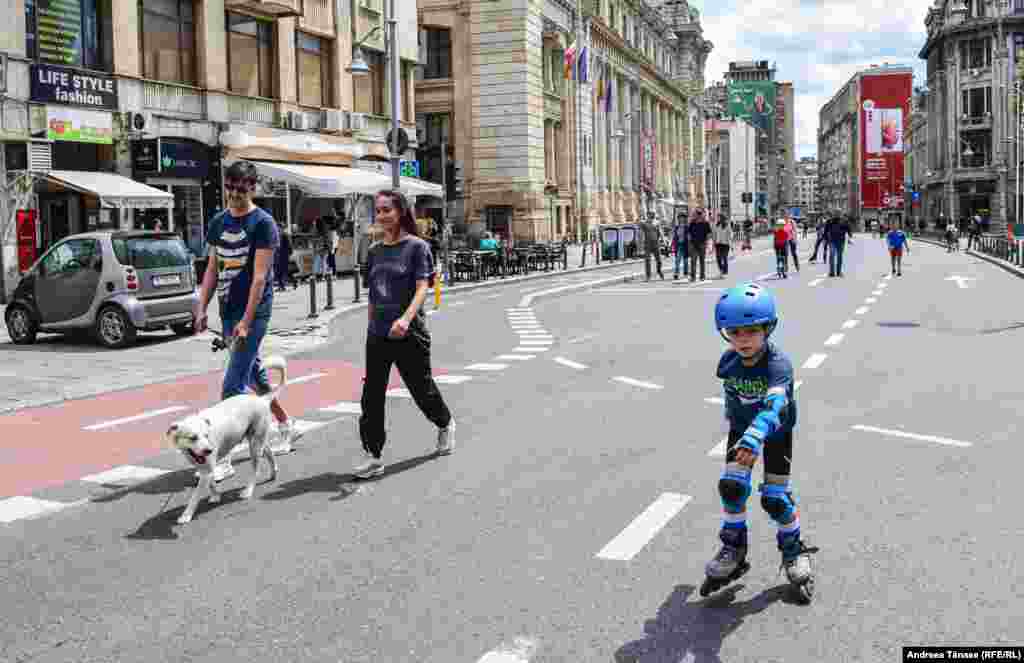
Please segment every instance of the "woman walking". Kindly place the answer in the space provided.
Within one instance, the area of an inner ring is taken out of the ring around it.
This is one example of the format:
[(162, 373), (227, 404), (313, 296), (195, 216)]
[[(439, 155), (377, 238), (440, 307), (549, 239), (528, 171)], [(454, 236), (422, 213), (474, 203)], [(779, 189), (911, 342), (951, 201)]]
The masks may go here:
[(729, 254), (733, 238), (733, 230), (725, 215), (720, 215), (719, 220), (713, 230), (713, 239), (715, 247), (716, 258), (719, 270), (719, 278), (724, 279), (728, 274), (728, 266)]
[(375, 198), (376, 223), (383, 231), (382, 241), (370, 247), (367, 254), (369, 314), (364, 380), (359, 427), (365, 458), (353, 471), (357, 478), (368, 479), (385, 473), (381, 458), (386, 439), (385, 422), (386, 391), (392, 365), (396, 365), (402, 379), (420, 410), (438, 429), (435, 452), (440, 455), (450, 454), (454, 447), (455, 423), (432, 377), (430, 358), (430, 337), (422, 308), (433, 273), (433, 261), (428, 243), (418, 236), (416, 224), (407, 201), (398, 191), (381, 191)]

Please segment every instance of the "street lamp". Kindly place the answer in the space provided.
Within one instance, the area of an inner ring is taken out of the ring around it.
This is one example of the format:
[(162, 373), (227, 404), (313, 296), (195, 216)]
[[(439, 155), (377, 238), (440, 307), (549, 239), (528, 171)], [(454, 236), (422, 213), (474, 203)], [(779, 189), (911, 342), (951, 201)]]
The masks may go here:
[[(392, 168), (392, 188), (398, 192), (401, 186), (400, 177), (400, 163), (401, 155), (398, 151), (399, 139), (399, 110), (401, 103), (399, 57), (397, 39), (397, 22), (395, 0), (388, 0), (388, 12), (385, 16), (385, 54), (388, 59), (391, 78), (391, 141), (388, 146)], [(366, 76), (371, 72), (364, 58), (361, 46), (381, 28), (378, 24), (354, 44), (352, 62), (346, 70), (354, 76)]]

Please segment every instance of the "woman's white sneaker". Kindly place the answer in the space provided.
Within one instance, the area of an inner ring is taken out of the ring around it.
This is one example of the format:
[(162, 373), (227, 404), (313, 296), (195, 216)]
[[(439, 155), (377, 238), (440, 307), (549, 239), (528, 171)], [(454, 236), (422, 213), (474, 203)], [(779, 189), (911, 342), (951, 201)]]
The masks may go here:
[(436, 449), (436, 454), (441, 455), (448, 455), (452, 453), (455, 447), (455, 431), (456, 425), (454, 419), (451, 419), (447, 427), (438, 429), (438, 433)]
[(374, 478), (383, 474), (385, 467), (381, 459), (374, 456), (368, 452), (364, 451), (361, 463), (353, 468), (353, 473), (357, 478), (364, 479)]

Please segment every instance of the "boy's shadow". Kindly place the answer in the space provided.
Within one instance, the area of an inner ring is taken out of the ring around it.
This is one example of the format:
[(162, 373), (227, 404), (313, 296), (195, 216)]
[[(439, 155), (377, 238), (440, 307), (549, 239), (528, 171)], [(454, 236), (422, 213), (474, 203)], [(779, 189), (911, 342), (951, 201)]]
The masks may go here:
[(693, 602), (688, 600), (696, 589), (694, 585), (679, 585), (660, 607), (656, 618), (644, 622), (645, 638), (624, 644), (615, 654), (614, 663), (721, 663), (720, 651), (725, 639), (741, 626), (746, 618), (759, 613), (778, 601), (795, 602), (790, 594), (791, 589), (788, 582), (766, 590), (746, 601), (736, 602), (736, 594), (744, 588), (743, 584), (732, 585), (704, 600)]

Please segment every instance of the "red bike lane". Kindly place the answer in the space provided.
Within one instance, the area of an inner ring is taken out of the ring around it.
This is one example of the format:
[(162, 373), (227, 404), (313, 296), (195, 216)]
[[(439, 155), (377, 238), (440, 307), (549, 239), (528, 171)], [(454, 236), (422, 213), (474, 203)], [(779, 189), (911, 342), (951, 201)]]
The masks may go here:
[[(139, 465), (149, 458), (167, 449), (163, 436), (170, 423), (213, 404), (212, 396), (218, 394), (222, 373), (211, 372), (175, 380), (48, 406), (25, 409), (0, 416), (0, 499), (11, 496), (24, 495), (126, 464)], [(288, 413), (294, 417), (344, 401), (357, 403), (361, 395), (363, 367), (339, 360), (289, 361), (289, 381), (281, 400)], [(389, 389), (402, 386), (396, 371), (392, 373)]]

